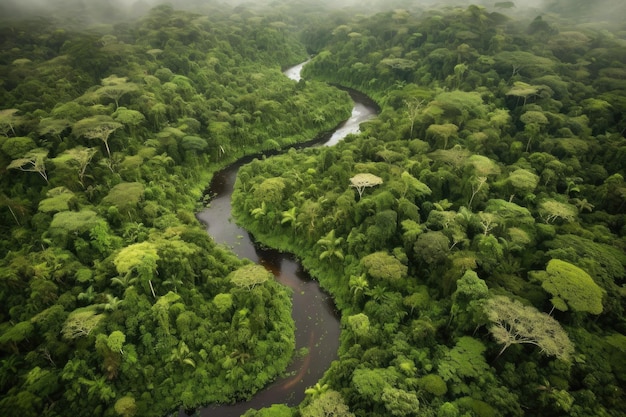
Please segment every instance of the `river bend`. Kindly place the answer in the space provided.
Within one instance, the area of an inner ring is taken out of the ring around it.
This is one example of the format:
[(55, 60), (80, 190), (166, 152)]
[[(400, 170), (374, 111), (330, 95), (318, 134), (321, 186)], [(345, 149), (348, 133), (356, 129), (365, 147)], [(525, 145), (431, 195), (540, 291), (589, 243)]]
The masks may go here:
[[(209, 188), (209, 193), (213, 197), (209, 206), (196, 215), (206, 226), (206, 230), (216, 243), (224, 244), (240, 257), (249, 259), (264, 266), (267, 270), (273, 273), (279, 282), (293, 289), (293, 308), (292, 315), (296, 328), (296, 351), (304, 347), (308, 348), (309, 354), (294, 361), (286, 371), (287, 377), (281, 378), (259, 391), (251, 400), (230, 405), (213, 405), (197, 410), (199, 416), (238, 417), (250, 408), (258, 409), (278, 403), (294, 406), (300, 403), (305, 398), (304, 390), (319, 381), (332, 362), (336, 359), (339, 346), (340, 322), (332, 300), (307, 273), (292, 255), (265, 248), (255, 245), (247, 231), (235, 224), (231, 217), (231, 197), (238, 170), (243, 165), (251, 161), (253, 157), (247, 157), (215, 174)], [(331, 146), (336, 144), (347, 135), (359, 132), (359, 124), (377, 115), (377, 107), (371, 100), (355, 91), (348, 91), (355, 102), (351, 117), (331, 133), (315, 142), (315, 145)], [(295, 81), (300, 81), (300, 71), (306, 62), (285, 70), (284, 74)], [(179, 416), (185, 415), (181, 409)]]

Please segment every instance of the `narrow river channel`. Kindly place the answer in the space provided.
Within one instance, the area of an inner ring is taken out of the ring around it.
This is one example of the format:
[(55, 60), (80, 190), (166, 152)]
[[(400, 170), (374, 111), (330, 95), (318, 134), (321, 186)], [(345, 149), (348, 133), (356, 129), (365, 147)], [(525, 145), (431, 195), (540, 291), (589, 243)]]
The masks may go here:
[[(296, 327), (296, 351), (304, 347), (308, 348), (308, 354), (294, 361), (287, 369), (287, 376), (276, 381), (257, 393), (251, 400), (230, 405), (213, 405), (197, 410), (195, 415), (217, 417), (238, 417), (250, 408), (257, 409), (279, 403), (291, 406), (299, 404), (305, 397), (304, 390), (318, 381), (336, 358), (339, 345), (340, 322), (332, 300), (291, 255), (255, 245), (247, 231), (235, 224), (231, 217), (231, 197), (238, 170), (243, 165), (251, 161), (253, 157), (248, 157), (215, 174), (209, 188), (210, 195), (215, 196), (211, 199), (210, 206), (196, 215), (207, 227), (207, 231), (217, 243), (226, 245), (239, 256), (260, 264), (275, 275), (279, 282), (293, 289), (293, 309), (292, 314)], [(312, 142), (311, 146), (333, 146), (348, 134), (359, 132), (359, 124), (377, 115), (377, 107), (371, 100), (355, 91), (349, 91), (355, 103), (350, 119), (341, 124), (335, 131), (316, 141)], [(304, 63), (285, 70), (285, 75), (297, 82), (300, 78), (300, 72)], [(181, 409), (178, 416), (187, 416)]]

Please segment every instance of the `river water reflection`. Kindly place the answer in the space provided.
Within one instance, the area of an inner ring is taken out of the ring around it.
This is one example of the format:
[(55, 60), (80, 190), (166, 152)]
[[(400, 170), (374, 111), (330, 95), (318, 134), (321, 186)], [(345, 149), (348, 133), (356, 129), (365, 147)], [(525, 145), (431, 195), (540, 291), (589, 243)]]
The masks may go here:
[[(197, 214), (198, 219), (206, 225), (207, 231), (217, 243), (226, 245), (239, 256), (260, 264), (275, 275), (279, 282), (293, 289), (293, 309), (292, 314), (296, 327), (296, 350), (306, 347), (309, 351), (308, 355), (294, 361), (287, 369), (287, 377), (279, 379), (259, 392), (249, 401), (228, 405), (214, 405), (197, 410), (197, 415), (216, 417), (238, 417), (251, 407), (257, 409), (279, 403), (291, 406), (299, 404), (305, 397), (304, 390), (319, 381), (337, 355), (339, 344), (340, 324), (338, 315), (330, 298), (291, 255), (255, 245), (247, 231), (235, 224), (231, 217), (231, 197), (238, 169), (253, 158), (249, 157), (215, 174), (209, 188), (209, 193), (213, 196), (209, 207)], [(350, 119), (343, 123), (331, 134), (317, 141), (314, 145), (333, 146), (348, 134), (359, 132), (359, 124), (377, 115), (377, 107), (372, 101), (357, 92), (349, 91), (355, 103)], [(305, 62), (284, 71), (285, 75), (297, 82), (300, 78), (300, 72)], [(181, 409), (179, 416), (187, 415)]]

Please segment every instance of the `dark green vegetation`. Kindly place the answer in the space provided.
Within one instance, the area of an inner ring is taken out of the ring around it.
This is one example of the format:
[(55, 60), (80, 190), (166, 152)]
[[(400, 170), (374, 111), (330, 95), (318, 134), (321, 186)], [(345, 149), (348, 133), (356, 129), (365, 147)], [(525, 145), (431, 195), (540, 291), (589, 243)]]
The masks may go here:
[[(626, 414), (626, 323), (625, 319), (626, 151), (626, 49), (623, 29), (558, 20), (554, 15), (513, 20), (511, 2), (498, 2), (493, 10), (474, 6), (424, 12), (399, 10), (367, 16), (349, 11), (320, 11), (311, 5), (274, 2), (272, 11), (260, 13), (245, 7), (211, 9), (201, 16), (160, 6), (141, 20), (77, 31), (42, 19), (7, 24), (0, 29), (0, 331), (0, 414), (9, 416), (162, 415), (178, 407), (245, 398), (280, 373), (292, 356), (294, 341), (288, 294), (259, 267), (246, 264), (212, 243), (192, 215), (212, 172), (246, 153), (288, 146), (332, 127), (349, 113), (348, 96), (313, 80), (324, 80), (358, 88), (375, 98), (383, 108), (380, 117), (336, 147), (299, 152), (252, 163), (240, 173), (235, 201), (238, 219), (269, 245), (292, 251), (336, 298), (344, 325), (340, 358), (297, 410), (278, 405), (248, 415), (317, 417), (333, 413), (344, 416), (621, 416)], [(292, 83), (280, 74), (280, 68), (305, 58), (305, 47), (318, 55), (306, 70), (309, 82)], [(557, 0), (549, 2), (550, 10), (572, 16), (575, 8)]]
[(243, 155), (278, 148), (314, 137), (350, 115), (351, 102), (347, 94), (317, 82), (292, 82), (280, 73), (280, 68), (306, 59), (306, 53), (280, 15), (257, 15), (252, 11), (213, 10), (208, 17), (160, 6), (138, 21), (78, 31), (64, 28), (44, 19), (9, 23), (0, 28), (0, 259), (0, 416), (161, 416), (177, 408), (247, 398), (283, 371), (294, 353), (294, 331), (288, 290), (278, 285), (262, 267), (248, 265), (211, 241), (193, 215), (212, 172)]
[(296, 253), (307, 267), (333, 295), (342, 312), (343, 331), (340, 357), (298, 411), (303, 417), (324, 416), (330, 410), (349, 409), (355, 416), (626, 416), (626, 272), (626, 138), (626, 33), (542, 16), (524, 22), (481, 7), (471, 6), (419, 14), (401, 10), (365, 16), (327, 18), (306, 29), (302, 37), (316, 56), (304, 71), (306, 77), (358, 88), (375, 98), (383, 108), (380, 116), (334, 148), (314, 149), (250, 163), (240, 171), (234, 202), (236, 218), (266, 244)]

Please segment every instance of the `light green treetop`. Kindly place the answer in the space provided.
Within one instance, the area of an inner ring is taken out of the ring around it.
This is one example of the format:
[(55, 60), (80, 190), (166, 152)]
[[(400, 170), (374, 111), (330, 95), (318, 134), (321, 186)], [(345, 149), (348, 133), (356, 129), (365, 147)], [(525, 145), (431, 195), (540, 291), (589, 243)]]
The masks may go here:
[(361, 263), (365, 268), (369, 275), (376, 280), (384, 281), (391, 284), (397, 284), (402, 278), (406, 276), (408, 270), (407, 266), (403, 265), (397, 258), (385, 252), (376, 252), (366, 256), (361, 259)]
[(55, 187), (46, 193), (47, 198), (41, 201), (39, 204), (38, 210), (45, 213), (51, 213), (65, 211), (70, 209), (69, 203), (74, 199), (74, 193), (69, 190), (65, 187)]
[(150, 242), (142, 242), (140, 243), (132, 244), (120, 250), (120, 252), (114, 257), (114, 263), (119, 274), (124, 275), (136, 269), (140, 273), (150, 271), (143, 271), (142, 265), (146, 267), (150, 265), (152, 270), (156, 269), (156, 263), (159, 259), (157, 252), (157, 248), (155, 244)]
[(94, 306), (91, 306), (77, 309), (70, 313), (65, 322), (62, 329), (62, 334), (65, 339), (74, 339), (88, 336), (98, 325), (105, 316), (102, 314), (97, 314)]
[(570, 222), (575, 220), (578, 215), (578, 211), (577, 207), (571, 204), (562, 202), (552, 199), (545, 199), (539, 203), (539, 213), (542, 219), (547, 223), (553, 223), (559, 219), (564, 222)]
[(534, 273), (534, 277), (538, 278), (542, 283), (542, 288), (553, 296), (551, 300), (553, 307), (561, 311), (566, 311), (570, 307), (573, 311), (582, 312), (587, 312), (593, 314), (600, 314), (603, 310), (602, 300), (604, 293), (601, 287), (596, 284), (589, 274), (580, 268), (568, 262), (558, 259), (553, 259), (549, 261), (545, 271), (538, 271)]
[(354, 414), (350, 412), (348, 407), (345, 403), (340, 393), (333, 390), (328, 390), (315, 399), (307, 406), (302, 409), (301, 412), (302, 417), (328, 417), (326, 416), (354, 417)]
[(28, 152), (36, 148), (36, 143), (29, 137), (10, 137), (3, 141), (0, 148), (3, 152), (12, 158), (16, 159), (24, 156)]
[(525, 195), (534, 191), (537, 186), (539, 182), (539, 176), (528, 170), (524, 169), (517, 169), (510, 174), (508, 178), (508, 182), (512, 185), (514, 189), (524, 194)]
[(143, 196), (144, 192), (144, 185), (138, 182), (126, 182), (115, 185), (103, 199), (102, 203), (116, 206), (120, 210), (132, 208), (137, 205)]
[(256, 286), (261, 285), (267, 281), (272, 277), (271, 273), (266, 270), (263, 266), (255, 264), (251, 264), (242, 267), (230, 273), (228, 277), (233, 284), (238, 287), (250, 290)]
[(97, 215), (93, 210), (82, 210), (77, 212), (71, 211), (64, 211), (55, 214), (51, 223), (50, 226), (51, 231), (63, 233), (82, 233), (92, 228), (104, 220)]
[(17, 169), (26, 172), (37, 172), (48, 184), (48, 174), (45, 165), (46, 159), (47, 161), (48, 150), (46, 149), (37, 148), (30, 151), (24, 157), (13, 160), (7, 167), (7, 169)]

